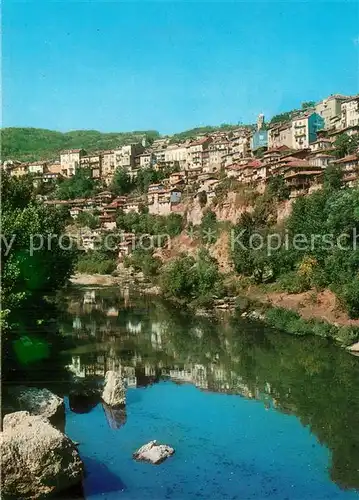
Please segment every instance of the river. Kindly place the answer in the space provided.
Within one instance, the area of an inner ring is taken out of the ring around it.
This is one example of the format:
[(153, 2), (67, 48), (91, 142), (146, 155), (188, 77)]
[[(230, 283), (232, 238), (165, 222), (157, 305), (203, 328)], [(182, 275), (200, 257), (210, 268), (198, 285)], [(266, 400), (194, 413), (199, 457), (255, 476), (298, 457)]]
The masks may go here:
[[(293, 337), (238, 318), (216, 320), (190, 315), (175, 309), (159, 299), (132, 295), (129, 290), (77, 288), (62, 298), (60, 328), (68, 346), (62, 356), (62, 364), (80, 378), (93, 377), (102, 379), (108, 369), (122, 369), (128, 385), (126, 413), (111, 412), (98, 402), (83, 408), (66, 397), (66, 433), (79, 444), (79, 450), (86, 466), (85, 493), (88, 500), (107, 499), (243, 499), (314, 500), (359, 498), (359, 399), (358, 395), (359, 359), (324, 340), (314, 337)], [(159, 466), (135, 462), (131, 455), (139, 446), (153, 439), (174, 446), (176, 454)]]

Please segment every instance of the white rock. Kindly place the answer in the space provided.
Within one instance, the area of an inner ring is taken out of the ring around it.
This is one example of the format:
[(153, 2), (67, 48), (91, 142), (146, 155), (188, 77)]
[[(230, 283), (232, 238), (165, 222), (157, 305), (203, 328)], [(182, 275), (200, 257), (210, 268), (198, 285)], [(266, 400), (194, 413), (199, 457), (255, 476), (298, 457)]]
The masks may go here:
[(356, 343), (347, 348), (349, 351), (354, 352), (359, 352), (359, 342)]
[(102, 399), (108, 406), (112, 407), (121, 406), (125, 405), (126, 401), (126, 395), (124, 382), (121, 374), (114, 371), (107, 371), (105, 378), (105, 384), (104, 389), (102, 395)]
[(46, 418), (39, 416), (31, 416), (27, 410), (6, 415), (3, 422), (3, 431), (1, 435), (1, 485), (3, 498), (33, 499), (49, 497), (60, 492), (65, 492), (82, 481), (83, 465), (78, 452), (74, 444), (68, 437), (51, 425)]
[(143, 446), (132, 455), (135, 460), (149, 462), (153, 464), (159, 464), (175, 453), (174, 449), (167, 445), (159, 445), (156, 440), (153, 440)]

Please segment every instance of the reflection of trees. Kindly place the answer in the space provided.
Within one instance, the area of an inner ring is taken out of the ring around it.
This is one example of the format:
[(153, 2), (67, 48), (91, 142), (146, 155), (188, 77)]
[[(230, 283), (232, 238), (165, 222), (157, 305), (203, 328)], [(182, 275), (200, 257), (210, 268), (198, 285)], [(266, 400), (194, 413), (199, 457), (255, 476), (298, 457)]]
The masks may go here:
[[(349, 355), (318, 337), (302, 338), (279, 334), (254, 323), (249, 324), (238, 318), (226, 324), (195, 317), (173, 308), (159, 300), (139, 299), (133, 308), (121, 308), (121, 301), (107, 297), (105, 305), (93, 312), (79, 311), (83, 326), (96, 320), (98, 327), (95, 338), (87, 337), (92, 342), (99, 342), (101, 352), (94, 353), (93, 344), (89, 344), (87, 353), (80, 354), (81, 363), (89, 368), (97, 366), (104, 370), (115, 362), (123, 366), (133, 367), (138, 386), (156, 382), (162, 376), (167, 376), (177, 381), (189, 381), (206, 390), (232, 393), (260, 399), (267, 406), (274, 406), (281, 411), (294, 414), (315, 433), (321, 443), (325, 444), (332, 452), (331, 477), (336, 483), (345, 488), (359, 488), (359, 435), (356, 431), (359, 415), (359, 400), (357, 390), (359, 375), (358, 359)], [(106, 317), (106, 308), (115, 304), (120, 308), (119, 317), (111, 318)], [(132, 325), (140, 325), (138, 330)]]

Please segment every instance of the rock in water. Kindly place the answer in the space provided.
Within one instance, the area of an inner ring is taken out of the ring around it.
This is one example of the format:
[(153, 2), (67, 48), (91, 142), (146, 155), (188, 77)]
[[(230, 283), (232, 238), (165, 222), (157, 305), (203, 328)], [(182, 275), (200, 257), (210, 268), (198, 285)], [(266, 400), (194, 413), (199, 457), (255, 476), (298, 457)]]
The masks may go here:
[(17, 386), (10, 389), (9, 390), (13, 411), (28, 411), (31, 415), (38, 416), (42, 416), (49, 419), (50, 423), (62, 431), (64, 431), (65, 423), (65, 411), (64, 400), (47, 389), (42, 389), (34, 387)]
[(3, 431), (1, 435), (1, 476), (2, 498), (33, 499), (46, 498), (68, 490), (82, 481), (83, 473), (83, 465), (78, 452), (74, 444), (68, 437), (51, 425), (46, 418), (39, 416), (31, 416), (26, 410), (5, 415), (3, 423)]
[(155, 439), (144, 445), (137, 451), (133, 455), (134, 460), (149, 462), (153, 464), (159, 464), (175, 453), (174, 449), (167, 445), (159, 445)]
[(121, 374), (114, 371), (107, 371), (105, 378), (105, 384), (104, 389), (102, 395), (102, 399), (108, 406), (112, 407), (116, 407), (125, 405), (126, 401), (125, 385)]

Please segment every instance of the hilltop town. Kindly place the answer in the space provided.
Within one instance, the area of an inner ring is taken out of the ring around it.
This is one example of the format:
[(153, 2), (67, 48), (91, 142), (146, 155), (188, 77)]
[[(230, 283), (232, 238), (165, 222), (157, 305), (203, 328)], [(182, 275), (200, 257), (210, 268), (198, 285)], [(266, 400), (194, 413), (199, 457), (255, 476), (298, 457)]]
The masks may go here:
[[(13, 176), (20, 177), (30, 173), (35, 184), (53, 185), (55, 195), (43, 196), (44, 203), (59, 206), (68, 206), (72, 217), (76, 219), (81, 212), (99, 211), (102, 230), (116, 229), (116, 213), (122, 209), (124, 213), (139, 212), (142, 206), (147, 206), (150, 214), (159, 215), (184, 214), (184, 200), (202, 197), (206, 205), (210, 206), (223, 182), (229, 179), (263, 193), (268, 180), (276, 176), (281, 176), (289, 192), (289, 198), (295, 198), (319, 189), (323, 181), (323, 172), (331, 165), (339, 165), (343, 172), (343, 183), (351, 188), (358, 179), (359, 155), (358, 145), (359, 131), (359, 96), (332, 95), (317, 103), (305, 103), (301, 110), (281, 115), (267, 124), (263, 115), (259, 115), (256, 126), (223, 127), (206, 134), (176, 142), (170, 136), (149, 141), (145, 136), (140, 142), (121, 146), (116, 149), (88, 153), (81, 148), (62, 151), (59, 158), (52, 161), (21, 162), (14, 158), (4, 161), (3, 168)], [(169, 174), (160, 181), (147, 186), (147, 193), (131, 193), (118, 197), (111, 187), (116, 174), (120, 169), (134, 182), (140, 173), (149, 169)], [(93, 196), (71, 199), (56, 199), (56, 186), (62, 181), (76, 176), (81, 171), (85, 171), (101, 187)]]

